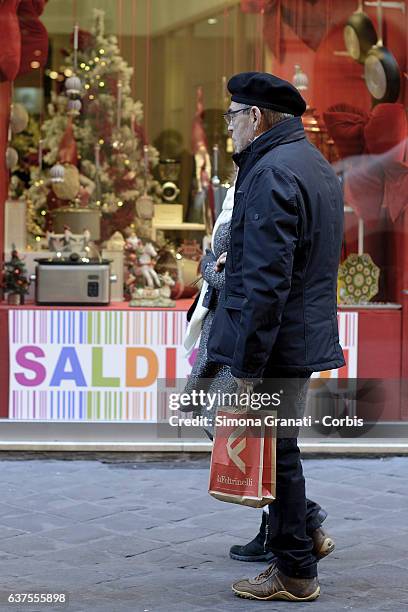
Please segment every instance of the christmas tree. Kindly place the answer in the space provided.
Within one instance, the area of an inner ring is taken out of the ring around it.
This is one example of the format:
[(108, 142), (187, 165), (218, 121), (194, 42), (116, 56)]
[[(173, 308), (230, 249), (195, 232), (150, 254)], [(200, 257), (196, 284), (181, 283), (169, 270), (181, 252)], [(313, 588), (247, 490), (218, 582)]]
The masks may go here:
[(4, 266), (3, 287), (4, 292), (18, 294), (22, 296), (28, 293), (29, 280), (28, 279), (25, 264), (20, 258), (14, 244), (13, 246), (10, 261), (6, 262)]
[[(142, 236), (144, 232), (137, 226), (146, 222), (137, 218), (135, 203), (145, 194), (159, 201), (159, 184), (151, 178), (150, 169), (157, 164), (159, 155), (156, 149), (147, 145), (141, 125), (143, 118), (142, 102), (133, 100), (131, 94), (131, 81), (133, 70), (121, 56), (116, 35), (106, 35), (104, 25), (105, 17), (103, 11), (95, 9), (92, 32), (74, 31), (73, 41), (74, 51), (67, 52), (64, 65), (59, 71), (67, 78), (61, 91), (53, 93), (48, 109), (48, 117), (42, 127), (42, 146), (43, 154), (40, 167), (33, 168), (31, 175), (32, 181), (27, 196), (37, 221), (42, 223), (43, 230), (52, 229), (48, 212), (54, 208), (69, 205), (100, 208), (102, 215), (102, 238), (106, 239), (115, 231), (136, 223), (136, 230)], [(144, 169), (144, 155), (147, 159), (146, 173)]]

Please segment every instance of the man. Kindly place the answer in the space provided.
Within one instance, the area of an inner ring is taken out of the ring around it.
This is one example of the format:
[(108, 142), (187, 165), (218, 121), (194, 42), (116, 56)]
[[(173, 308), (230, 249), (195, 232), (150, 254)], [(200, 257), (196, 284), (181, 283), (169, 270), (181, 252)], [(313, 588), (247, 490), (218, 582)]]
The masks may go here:
[[(308, 380), (312, 372), (341, 367), (345, 364), (338, 336), (336, 305), (337, 271), (340, 257), (343, 228), (343, 200), (339, 182), (331, 167), (316, 148), (306, 140), (301, 117), (307, 106), (300, 94), (290, 83), (266, 73), (249, 72), (235, 75), (228, 83), (231, 100), (230, 108), (225, 115), (235, 148), (233, 158), (239, 169), (236, 185), (230, 245), (226, 260), (225, 289), (216, 311), (207, 348), (210, 360), (229, 365), (240, 390), (278, 390), (271, 384), (278, 378), (287, 396), (277, 412), (297, 417), (303, 415)], [(253, 580), (241, 580), (231, 587), (237, 595), (254, 599), (280, 599), (303, 602), (315, 599), (321, 594), (316, 571), (320, 545), (312, 540), (310, 524), (308, 529), (304, 479), (297, 440), (298, 430), (286, 432), (278, 431), (276, 462), (276, 499), (269, 507), (267, 549), (275, 555), (272, 565)], [(314, 512), (314, 529), (320, 524)]]

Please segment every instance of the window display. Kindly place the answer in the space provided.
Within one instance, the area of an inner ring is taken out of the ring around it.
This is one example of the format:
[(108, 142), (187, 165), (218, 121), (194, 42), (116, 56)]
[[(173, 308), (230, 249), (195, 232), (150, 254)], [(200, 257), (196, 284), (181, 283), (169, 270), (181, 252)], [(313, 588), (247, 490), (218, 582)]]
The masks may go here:
[[(309, 0), (205, 0), (201, 2), (146, 0), (95, 0), (85, 3), (56, 0), (22, 0), (0, 4), (2, 27), (10, 38), (0, 57), (0, 92), (3, 106), (2, 137), (6, 193), (0, 193), (5, 210), (5, 228), (0, 233), (5, 261), (16, 251), (26, 268), (25, 307), (92, 304), (143, 312), (149, 308), (185, 314), (203, 284), (200, 261), (211, 244), (211, 236), (234, 173), (230, 124), (223, 117), (231, 100), (226, 87), (232, 74), (251, 71), (272, 73), (294, 84), (308, 105), (301, 119), (307, 136), (334, 168), (344, 193), (344, 234), (337, 289), (339, 315), (355, 313), (359, 321), (386, 310), (396, 325), (392, 350), (398, 357), (392, 371), (400, 374), (404, 359), (401, 338), (407, 342), (402, 309), (408, 284), (407, 47), (406, 2)], [(374, 338), (361, 323), (358, 354)], [(350, 371), (364, 372), (363, 356), (357, 358)], [(72, 275), (81, 290), (69, 290), (67, 278)], [(10, 291), (3, 297), (17, 302)]]

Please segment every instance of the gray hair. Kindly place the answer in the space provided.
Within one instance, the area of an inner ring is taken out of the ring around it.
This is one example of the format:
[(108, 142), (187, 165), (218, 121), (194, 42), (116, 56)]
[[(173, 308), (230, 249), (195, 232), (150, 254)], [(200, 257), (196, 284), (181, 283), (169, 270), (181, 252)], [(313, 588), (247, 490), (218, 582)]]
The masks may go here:
[(289, 113), (285, 113), (273, 110), (272, 109), (260, 108), (260, 110), (264, 119), (264, 124), (267, 130), (276, 124), (288, 118), (294, 117), (294, 115)]
[[(288, 118), (293, 118), (294, 116), (293, 114), (276, 111), (271, 109), (262, 107), (258, 107), (263, 117), (265, 129), (268, 130), (276, 124)], [(242, 108), (252, 108), (252, 106), (248, 105), (242, 105)]]

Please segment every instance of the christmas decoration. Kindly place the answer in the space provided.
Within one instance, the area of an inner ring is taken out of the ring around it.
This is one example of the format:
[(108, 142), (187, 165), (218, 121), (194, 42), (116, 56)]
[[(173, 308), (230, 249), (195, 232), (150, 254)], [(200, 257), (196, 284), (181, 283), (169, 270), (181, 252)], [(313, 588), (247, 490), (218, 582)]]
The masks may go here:
[(67, 96), (72, 100), (77, 100), (81, 96), (82, 90), (82, 84), (80, 79), (76, 76), (73, 76), (66, 79), (65, 84), (65, 88)]
[(295, 72), (293, 76), (292, 81), (293, 85), (300, 91), (304, 91), (308, 90), (309, 84), (309, 80), (307, 76), (303, 71), (300, 65), (299, 64), (295, 64), (294, 69), (295, 67)]
[(194, 187), (191, 194), (191, 199), (187, 217), (189, 222), (206, 223), (208, 233), (211, 233), (212, 228), (214, 221), (214, 197), (211, 179), (212, 169), (210, 156), (208, 152), (208, 143), (203, 122), (204, 115), (203, 90), (200, 85), (196, 92), (196, 110), (192, 124), (192, 133), (191, 142), (195, 166)]
[(167, 270), (160, 274), (155, 269), (158, 253), (154, 245), (150, 241), (144, 242), (132, 231), (126, 240), (124, 249), (125, 259), (125, 280), (124, 287), (125, 299), (130, 300), (130, 305), (139, 307), (154, 306), (160, 306), (165, 307), (174, 306), (175, 302), (170, 297), (172, 288), (175, 284), (174, 280)]
[(61, 164), (57, 163), (51, 168), (50, 173), (50, 178), (52, 183), (63, 183), (64, 181), (65, 170), (63, 166)]
[(12, 134), (18, 134), (22, 132), (27, 128), (29, 121), (29, 116), (27, 111), (23, 105), (18, 103), (13, 103), (11, 108), (10, 119), (10, 125)]
[(11, 171), (15, 169), (18, 164), (18, 154), (14, 147), (8, 146), (6, 150), (5, 156), (6, 166)]
[[(116, 230), (123, 230), (132, 224), (138, 225), (136, 203), (139, 198), (152, 198), (159, 202), (160, 184), (152, 179), (150, 171), (158, 163), (158, 152), (151, 146), (146, 147), (147, 175), (144, 174), (144, 136), (141, 126), (143, 111), (141, 102), (132, 100), (130, 82), (133, 70), (121, 57), (116, 36), (105, 34), (105, 12), (95, 9), (93, 26), (91, 33), (74, 30), (74, 47), (77, 41), (78, 51), (67, 52), (64, 65), (60, 69), (60, 74), (67, 76), (64, 89), (60, 94), (54, 92), (48, 108), (48, 117), (42, 126), (43, 142), (43, 165), (52, 182), (45, 180), (38, 166), (32, 169), (31, 184), (26, 197), (34, 204), (37, 211), (46, 211), (42, 224), (43, 232), (53, 226), (49, 211), (68, 205), (99, 209), (102, 213), (101, 226), (101, 238), (105, 240)], [(64, 185), (68, 162), (76, 167), (79, 174), (80, 190), (69, 202), (61, 199), (61, 193), (57, 194), (56, 184)], [(147, 200), (139, 201), (138, 212), (143, 216), (142, 223), (149, 225), (151, 208), (147, 209)], [(37, 213), (36, 220), (39, 225), (41, 221)], [(149, 227), (144, 228), (146, 236), (149, 232)]]
[(81, 101), (76, 99), (72, 99), (68, 101), (67, 106), (67, 112), (70, 116), (74, 117), (79, 115), (82, 105)]
[(154, 201), (147, 193), (148, 167), (148, 146), (144, 144), (144, 191), (143, 195), (138, 198), (136, 202), (136, 212), (138, 217), (143, 220), (149, 220), (153, 218), (154, 212)]
[(340, 304), (364, 304), (369, 302), (378, 292), (379, 288), (378, 283), (380, 270), (373, 262), (370, 255), (366, 253), (359, 255), (353, 253), (349, 255), (345, 261), (339, 266), (338, 283), (338, 296)]
[(29, 280), (28, 279), (25, 264), (20, 258), (14, 244), (13, 246), (11, 254), (11, 259), (4, 265), (3, 288), (4, 292), (8, 294), (9, 298), (9, 303), (15, 303), (13, 304), (23, 303), (24, 299), (24, 295), (28, 293)]

